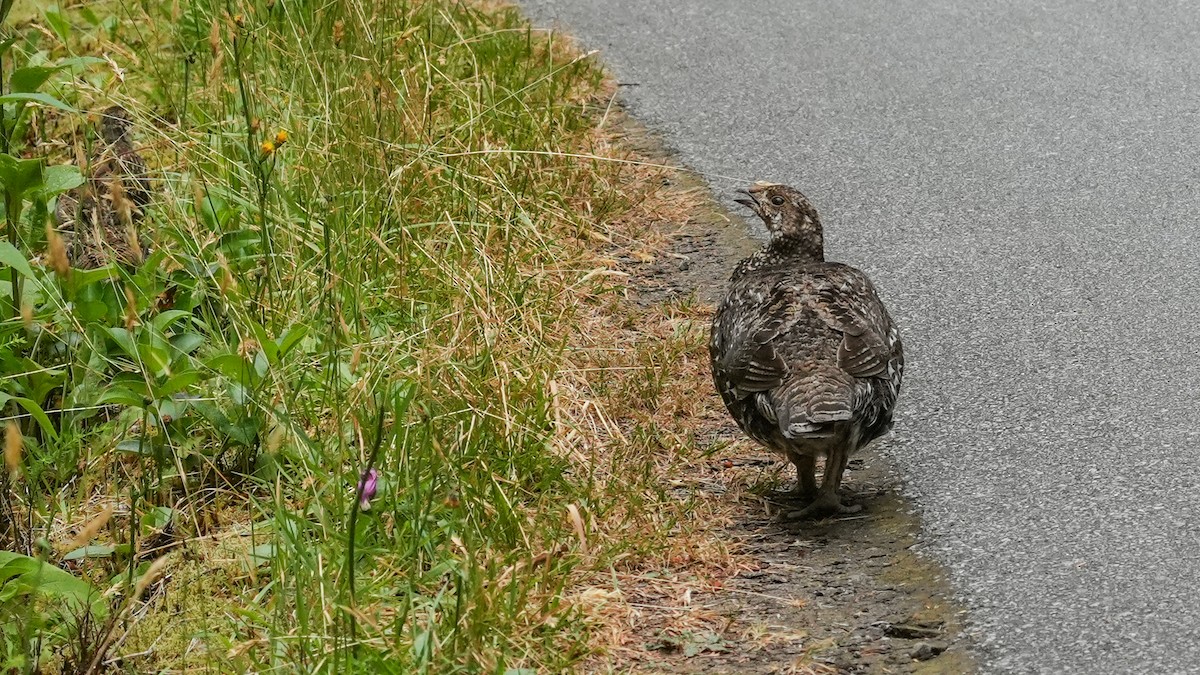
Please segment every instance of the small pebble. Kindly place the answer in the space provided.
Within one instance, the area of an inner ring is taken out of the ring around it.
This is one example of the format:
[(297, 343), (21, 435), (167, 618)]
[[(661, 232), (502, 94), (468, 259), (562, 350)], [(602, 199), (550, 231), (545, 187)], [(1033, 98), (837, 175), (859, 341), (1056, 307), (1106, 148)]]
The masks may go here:
[(918, 661), (923, 661), (931, 659), (941, 654), (946, 650), (946, 646), (940, 643), (928, 642), (917, 642), (910, 652), (911, 658)]

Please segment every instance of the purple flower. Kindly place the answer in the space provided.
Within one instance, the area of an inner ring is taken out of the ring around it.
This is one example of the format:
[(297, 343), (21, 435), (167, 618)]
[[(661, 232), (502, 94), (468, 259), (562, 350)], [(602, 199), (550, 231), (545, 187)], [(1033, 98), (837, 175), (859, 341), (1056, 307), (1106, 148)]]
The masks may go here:
[(369, 468), (363, 472), (358, 485), (359, 504), (361, 511), (369, 511), (371, 507), (371, 501), (375, 496), (377, 491), (378, 473), (375, 468)]

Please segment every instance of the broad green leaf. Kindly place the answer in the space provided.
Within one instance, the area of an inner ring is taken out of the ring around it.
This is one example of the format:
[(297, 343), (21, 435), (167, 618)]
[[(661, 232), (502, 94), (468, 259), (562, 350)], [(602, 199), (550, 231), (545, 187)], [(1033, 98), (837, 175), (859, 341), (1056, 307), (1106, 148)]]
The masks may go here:
[(430, 630), (423, 630), (416, 635), (413, 639), (411, 649), (413, 658), (419, 662), (430, 660), (432, 638)]
[(245, 387), (237, 382), (227, 382), (227, 391), (230, 400), (237, 406), (242, 407), (246, 406), (250, 401)]
[(34, 102), (53, 107), (66, 112), (73, 113), (77, 112), (74, 108), (53, 97), (43, 93), (18, 92), (0, 96), (0, 104), (23, 103)]
[(43, 431), (52, 439), (57, 440), (58, 434), (56, 429), (48, 416), (38, 404), (29, 398), (13, 396), (4, 393), (0, 393), (0, 407), (11, 401), (19, 405), (36, 420)]
[(122, 350), (126, 356), (136, 361), (138, 357), (138, 351), (133, 339), (128, 330), (120, 327), (110, 327), (107, 332)]
[(112, 12), (110, 13), (106, 12), (105, 18), (101, 21), (100, 25), (107, 33), (109, 40), (115, 40), (117, 28), (120, 24), (118, 13)]
[(70, 23), (59, 11), (50, 10), (45, 12), (45, 17), (51, 28), (63, 43), (69, 42), (72, 31)]
[(183, 372), (173, 375), (166, 380), (162, 386), (156, 388), (156, 394), (161, 397), (169, 397), (183, 390), (201, 380), (203, 376), (201, 372), (194, 370), (188, 370)]
[(65, 66), (35, 66), (20, 68), (13, 71), (10, 77), (10, 85), (11, 91), (19, 93), (30, 93), (35, 92), (56, 72)]
[(220, 429), (229, 424), (228, 418), (225, 415), (217, 406), (207, 401), (197, 401), (192, 403), (192, 408), (196, 411), (206, 420), (215, 427)]
[[(0, 154), (0, 181), (6, 193), (20, 196), (31, 190), (37, 189), (42, 185), (43, 162), (39, 159), (31, 159), (21, 160), (6, 154)], [(7, 96), (0, 96), (0, 104), (3, 100)]]
[(116, 451), (134, 454), (148, 455), (153, 453), (153, 443), (147, 439), (147, 443), (143, 443), (141, 439), (128, 439), (118, 443), (115, 447)]
[(156, 411), (156, 417), (164, 424), (181, 417), (185, 414), (189, 406), (190, 400), (185, 398), (178, 399), (172, 398), (162, 398), (157, 401), (155, 405)]
[(102, 594), (87, 582), (49, 563), (13, 552), (0, 550), (0, 584), (18, 583), (26, 587), (34, 594), (67, 602), (75, 611), (90, 607), (94, 617), (101, 619), (107, 614), (107, 607), (104, 602)]
[(248, 417), (246, 418), (226, 425), (220, 430), (224, 433), (232, 440), (237, 442), (245, 446), (252, 446), (262, 426), (260, 421), (255, 418)]
[[(270, 336), (263, 327), (252, 321), (249, 321), (250, 326), (261, 349), (259, 353), (264, 355), (270, 365), (278, 364), (277, 356), (279, 349), (278, 345)], [(261, 375), (265, 370), (265, 364), (259, 368)]]
[(170, 337), (170, 342), (175, 349), (184, 354), (189, 354), (197, 349), (204, 344), (206, 340), (203, 335), (196, 333), (184, 333)]
[(114, 404), (135, 407), (139, 407), (144, 404), (145, 398), (141, 393), (125, 387), (110, 386), (96, 399), (95, 404), (100, 405)]
[(208, 360), (205, 365), (209, 368), (232, 380), (240, 380), (247, 369), (245, 360), (240, 356), (236, 354), (222, 354)]
[(65, 554), (62, 559), (64, 561), (71, 561), (84, 558), (100, 558), (111, 557), (115, 551), (115, 547), (110, 545), (90, 545), (75, 549)]
[(192, 316), (190, 312), (179, 310), (170, 310), (159, 314), (150, 320), (150, 325), (160, 332), (165, 332), (167, 328), (177, 321), (184, 318)]
[(257, 568), (270, 563), (276, 554), (276, 545), (273, 543), (264, 543), (253, 547), (250, 552), (250, 558), (252, 562)]
[(172, 520), (174, 513), (174, 508), (163, 506), (155, 506), (144, 514), (140, 524), (155, 531), (166, 527)]
[(107, 266), (89, 270), (76, 269), (72, 271), (72, 279), (77, 288), (81, 289), (91, 284), (111, 279), (118, 276), (118, 270), (113, 266)]
[(24, 255), (15, 247), (7, 241), (0, 241), (0, 263), (10, 268), (14, 268), (23, 275), (28, 278), (33, 278), (34, 274), (32, 269)]
[[(21, 585), (16, 583), (6, 584), (0, 583), (0, 605), (11, 602), (22, 590)], [(0, 582), (3, 578), (3, 569), (0, 569)]]
[(68, 68), (77, 73), (91, 65), (104, 64), (108, 63), (104, 59), (96, 57), (84, 56), (78, 56), (61, 59), (58, 62), (59, 67)]
[(105, 317), (108, 312), (108, 306), (105, 302), (99, 301), (84, 301), (76, 304), (74, 313), (77, 318), (85, 323), (97, 321)]
[(53, 165), (45, 168), (41, 188), (37, 190), (37, 194), (45, 199), (55, 196), (81, 186), (84, 182), (84, 177), (75, 165)]
[[(269, 367), (267, 353), (268, 355), (268, 349), (262, 349), (256, 353), (253, 362), (255, 371), (260, 377), (264, 377)], [(266, 344), (271, 344), (272, 346), (270, 351), (274, 354), (277, 350), (274, 344), (268, 341)]]
[(170, 344), (159, 333), (148, 331), (142, 334), (142, 339), (138, 345), (138, 353), (144, 366), (157, 377), (169, 376), (170, 372), (171, 352)]
[(306, 325), (299, 324), (294, 326), (287, 331), (279, 338), (278, 343), (279, 347), (278, 352), (279, 357), (282, 358), (293, 347), (306, 336), (308, 331)]

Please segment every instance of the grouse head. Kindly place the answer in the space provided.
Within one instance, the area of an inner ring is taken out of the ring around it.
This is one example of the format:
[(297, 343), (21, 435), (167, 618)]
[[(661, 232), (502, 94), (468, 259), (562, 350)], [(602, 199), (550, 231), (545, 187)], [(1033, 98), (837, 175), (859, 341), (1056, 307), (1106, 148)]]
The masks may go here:
[(111, 145), (123, 141), (129, 141), (127, 135), (132, 125), (132, 118), (129, 112), (119, 105), (115, 105), (106, 109), (101, 115), (99, 126), (100, 133), (106, 142)]
[(774, 183), (758, 182), (743, 192), (748, 198), (734, 200), (749, 207), (761, 218), (770, 234), (773, 243), (780, 245), (787, 244), (789, 248), (797, 248), (818, 259), (823, 259), (823, 232), (819, 217), (814, 206), (801, 192), (789, 186)]

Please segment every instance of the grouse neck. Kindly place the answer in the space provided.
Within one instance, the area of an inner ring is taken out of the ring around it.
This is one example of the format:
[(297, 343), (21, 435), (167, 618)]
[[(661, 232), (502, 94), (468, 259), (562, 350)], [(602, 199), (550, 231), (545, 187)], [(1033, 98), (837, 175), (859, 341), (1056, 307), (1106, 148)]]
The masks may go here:
[(768, 257), (779, 260), (793, 260), (804, 263), (825, 261), (822, 238), (819, 233), (815, 237), (810, 234), (794, 234), (792, 235), (776, 235), (765, 247), (765, 251)]

